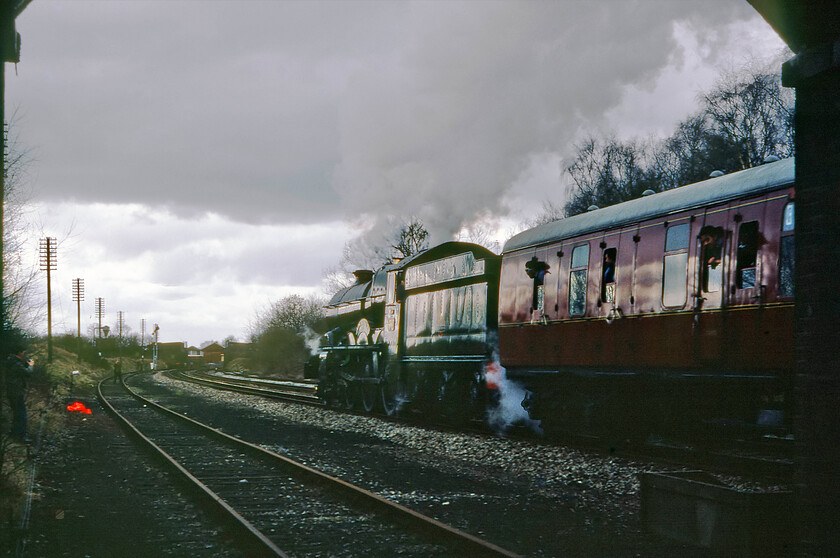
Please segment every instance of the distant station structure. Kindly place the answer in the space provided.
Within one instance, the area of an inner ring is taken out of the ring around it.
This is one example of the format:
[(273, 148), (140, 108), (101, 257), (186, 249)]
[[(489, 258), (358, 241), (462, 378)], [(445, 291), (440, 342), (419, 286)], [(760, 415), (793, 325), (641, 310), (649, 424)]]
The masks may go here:
[(782, 68), (783, 85), (796, 89), (795, 130), (796, 169), (796, 308), (795, 312), (796, 384), (798, 411), (795, 421), (797, 445), (797, 490), (800, 509), (802, 550), (805, 555), (840, 556), (840, 482), (838, 476), (840, 457), (840, 361), (836, 353), (840, 343), (840, 292), (837, 287), (840, 257), (840, 3), (835, 0), (748, 0), (796, 54)]

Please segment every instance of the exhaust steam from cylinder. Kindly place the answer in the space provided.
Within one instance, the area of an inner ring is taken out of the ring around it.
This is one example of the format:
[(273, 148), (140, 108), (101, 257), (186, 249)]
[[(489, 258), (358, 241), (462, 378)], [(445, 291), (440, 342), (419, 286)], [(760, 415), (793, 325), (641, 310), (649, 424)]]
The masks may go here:
[(485, 381), (488, 389), (491, 393), (495, 392), (499, 396), (488, 406), (487, 415), (488, 424), (497, 434), (504, 434), (509, 428), (520, 424), (528, 427), (538, 434), (542, 434), (539, 421), (531, 419), (527, 411), (522, 407), (522, 403), (528, 395), (528, 391), (522, 386), (516, 382), (507, 378), (505, 369), (494, 356), (494, 360), (485, 366)]

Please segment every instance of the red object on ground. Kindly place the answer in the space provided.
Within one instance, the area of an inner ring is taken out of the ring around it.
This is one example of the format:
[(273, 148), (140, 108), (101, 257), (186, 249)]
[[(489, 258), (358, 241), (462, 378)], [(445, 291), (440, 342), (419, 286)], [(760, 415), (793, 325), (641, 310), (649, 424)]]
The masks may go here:
[(88, 408), (82, 403), (77, 401), (77, 402), (67, 406), (67, 410), (71, 412), (80, 412), (86, 414), (92, 414), (92, 410)]

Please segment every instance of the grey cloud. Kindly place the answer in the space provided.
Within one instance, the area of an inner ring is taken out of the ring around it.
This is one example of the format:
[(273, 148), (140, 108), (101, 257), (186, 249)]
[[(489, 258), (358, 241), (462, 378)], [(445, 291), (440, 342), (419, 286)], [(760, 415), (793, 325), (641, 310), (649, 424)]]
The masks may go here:
[(164, 205), (180, 217), (214, 211), (239, 221), (309, 223), (363, 215), (418, 215), (440, 240), (484, 210), (501, 211), (500, 200), (526, 169), (530, 160), (546, 153), (567, 153), (579, 127), (597, 122), (620, 98), (623, 86), (653, 79), (673, 55), (673, 21), (690, 20), (702, 27), (755, 16), (747, 3), (646, 1), (604, 2), (118, 2), (34, 2), (17, 23), (25, 41), (18, 80), (9, 75), (7, 91), (10, 106), (20, 108), (21, 139), (36, 149), (40, 190), (45, 198)]

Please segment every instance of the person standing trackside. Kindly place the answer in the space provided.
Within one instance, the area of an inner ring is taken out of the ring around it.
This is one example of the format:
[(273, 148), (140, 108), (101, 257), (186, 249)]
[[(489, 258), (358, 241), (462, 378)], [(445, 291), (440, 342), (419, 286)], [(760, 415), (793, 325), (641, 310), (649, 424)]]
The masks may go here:
[(6, 364), (6, 395), (12, 411), (12, 418), (11, 435), (13, 439), (26, 443), (30, 440), (26, 439), (27, 424), (27, 416), (25, 402), (26, 385), (32, 369), (33, 361), (26, 359), (25, 349), (20, 348), (8, 357)]
[(120, 360), (116, 360), (114, 364), (114, 383), (122, 383), (121, 366)]

